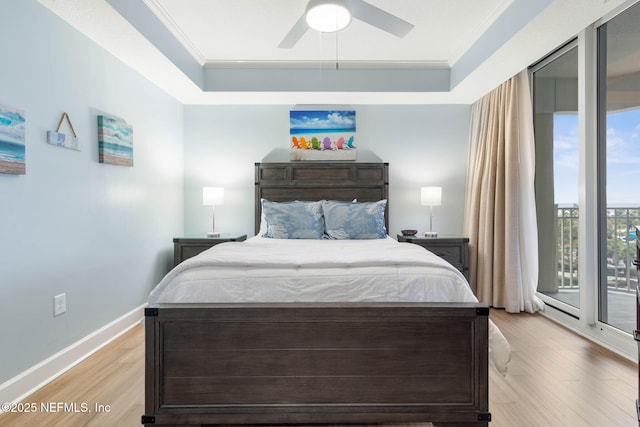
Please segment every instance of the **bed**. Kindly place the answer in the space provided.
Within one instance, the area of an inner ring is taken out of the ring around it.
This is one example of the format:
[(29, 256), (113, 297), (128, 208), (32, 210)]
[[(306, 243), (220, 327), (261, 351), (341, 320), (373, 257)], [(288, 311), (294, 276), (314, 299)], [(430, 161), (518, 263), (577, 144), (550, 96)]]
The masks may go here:
[[(439, 426), (452, 425), (487, 426), (491, 418), (488, 406), (488, 373), (491, 358), (502, 372), (508, 359), (508, 344), (489, 320), (489, 307), (476, 302), (461, 272), (419, 246), (399, 243), (388, 237), (368, 240), (263, 239), (267, 202), (333, 200), (341, 210), (355, 205), (382, 208), (386, 230), (388, 225), (388, 201), (388, 163), (285, 163), (255, 163), (256, 236), (244, 242), (223, 243), (175, 267), (152, 292), (145, 313), (145, 425), (320, 424), (431, 422)], [(337, 201), (352, 202), (345, 208)]]

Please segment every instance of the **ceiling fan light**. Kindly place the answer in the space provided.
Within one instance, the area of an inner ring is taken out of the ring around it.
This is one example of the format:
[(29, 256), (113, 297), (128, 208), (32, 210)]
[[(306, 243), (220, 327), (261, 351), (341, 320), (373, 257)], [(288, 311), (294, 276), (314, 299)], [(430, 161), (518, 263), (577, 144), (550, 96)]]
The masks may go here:
[(321, 32), (335, 32), (343, 29), (348, 26), (351, 21), (351, 14), (342, 1), (323, 0), (317, 1), (311, 0), (308, 5), (306, 13), (306, 21), (309, 27)]

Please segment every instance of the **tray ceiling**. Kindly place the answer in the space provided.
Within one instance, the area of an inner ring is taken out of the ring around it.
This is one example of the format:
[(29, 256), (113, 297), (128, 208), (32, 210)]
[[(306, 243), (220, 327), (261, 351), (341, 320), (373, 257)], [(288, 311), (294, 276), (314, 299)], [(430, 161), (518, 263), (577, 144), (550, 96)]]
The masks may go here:
[(279, 49), (278, 44), (304, 12), (307, 0), (39, 0), (42, 4), (182, 102), (188, 104), (228, 104), (401, 103), (471, 103), (502, 82), (576, 35), (584, 28), (622, 4), (623, 0), (391, 0), (366, 0), (371, 4), (414, 24), (414, 28), (402, 39), (355, 19), (345, 30), (335, 33), (319, 33), (309, 29), (292, 49)]

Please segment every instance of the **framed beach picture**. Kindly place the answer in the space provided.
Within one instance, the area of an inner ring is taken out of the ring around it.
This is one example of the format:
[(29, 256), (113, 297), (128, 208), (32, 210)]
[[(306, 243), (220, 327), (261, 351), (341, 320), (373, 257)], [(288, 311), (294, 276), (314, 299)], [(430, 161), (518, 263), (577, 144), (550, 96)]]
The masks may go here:
[(356, 160), (355, 136), (356, 130), (356, 112), (352, 110), (315, 110), (311, 111), (294, 110), (290, 112), (290, 160)]
[(25, 151), (25, 124), (26, 120), (24, 111), (0, 104), (0, 173), (22, 175), (26, 174)]
[(123, 120), (102, 115), (98, 115), (99, 163), (126, 166), (133, 166), (133, 128)]

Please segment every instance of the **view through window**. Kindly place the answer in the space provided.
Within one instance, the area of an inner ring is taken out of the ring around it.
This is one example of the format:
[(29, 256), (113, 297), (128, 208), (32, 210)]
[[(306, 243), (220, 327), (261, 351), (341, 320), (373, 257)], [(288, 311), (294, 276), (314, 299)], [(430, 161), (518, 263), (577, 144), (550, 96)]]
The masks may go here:
[(600, 255), (599, 320), (627, 332), (635, 330), (635, 290), (638, 283), (638, 278), (632, 262), (635, 257), (635, 227), (640, 225), (640, 197), (637, 184), (640, 177), (640, 24), (640, 4), (636, 4), (598, 28), (598, 81), (600, 85), (598, 102), (600, 197)]
[(536, 143), (536, 195), (539, 249), (539, 273), (538, 292), (553, 300), (546, 302), (559, 306), (564, 310), (577, 315), (580, 304), (580, 286), (578, 272), (578, 228), (579, 212), (578, 207), (579, 185), (578, 91), (578, 52), (575, 41), (550, 57), (533, 70), (534, 108), (534, 124)]

